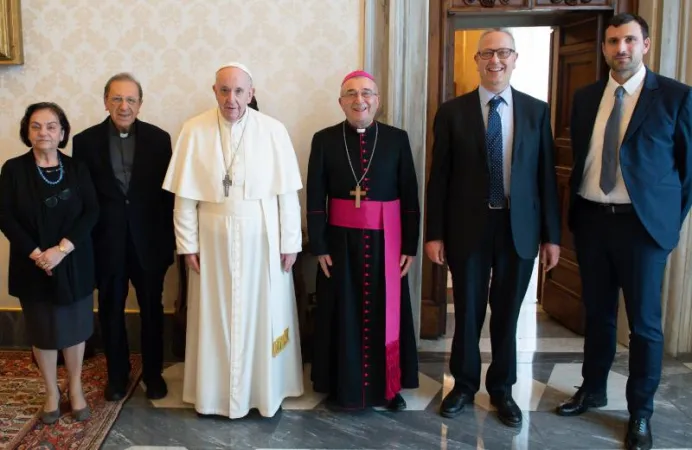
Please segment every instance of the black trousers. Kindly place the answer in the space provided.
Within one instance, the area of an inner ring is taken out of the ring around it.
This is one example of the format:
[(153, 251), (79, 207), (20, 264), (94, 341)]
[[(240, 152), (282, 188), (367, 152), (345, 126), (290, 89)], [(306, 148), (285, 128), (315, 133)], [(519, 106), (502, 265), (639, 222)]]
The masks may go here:
[(128, 237), (126, 263), (122, 270), (100, 280), (98, 287), (99, 294), (98, 309), (104, 349), (107, 360), (109, 383), (123, 387), (127, 385), (130, 370), (128, 338), (125, 321), (125, 306), (130, 280), (135, 289), (140, 311), (141, 325), (141, 343), (143, 366), (143, 379), (145, 383), (153, 377), (160, 376), (163, 368), (163, 310), (162, 297), (164, 280), (167, 268), (152, 270), (143, 270), (128, 232)]
[(607, 379), (616, 351), (617, 316), (620, 287), (623, 291), (625, 306), (630, 329), (629, 374), (626, 390), (629, 413), (636, 418), (650, 418), (653, 412), (653, 399), (661, 378), (663, 350), (661, 291), (665, 267), (670, 251), (661, 248), (650, 236), (631, 207), (623, 206), (618, 212), (580, 198), (575, 205), (574, 240), (582, 284), (582, 299), (586, 313), (585, 328), (584, 359), (582, 371), (585, 390), (599, 393), (606, 391)]
[(511, 392), (512, 385), (516, 383), (516, 331), (519, 312), (533, 271), (534, 261), (520, 258), (516, 252), (512, 237), (509, 210), (489, 210), (488, 225), (485, 230), (479, 250), (463, 258), (454, 258), (454, 249), (447, 249), (447, 258), (452, 277), (455, 311), (455, 330), (451, 348), (450, 371), (455, 380), (455, 389), (474, 395), (480, 389), (481, 361), (479, 341), (488, 303), (491, 309), (490, 330), (492, 353), (492, 362), (486, 375), (486, 388), (490, 395), (500, 395)]

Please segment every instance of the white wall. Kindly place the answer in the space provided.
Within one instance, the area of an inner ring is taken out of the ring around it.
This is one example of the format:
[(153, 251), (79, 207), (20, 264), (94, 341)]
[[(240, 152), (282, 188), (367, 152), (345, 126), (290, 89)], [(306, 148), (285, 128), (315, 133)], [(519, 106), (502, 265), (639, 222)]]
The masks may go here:
[(549, 90), (550, 62), (550, 47), (551, 27), (521, 27), (511, 29), (515, 42), (518, 57), (511, 81), (513, 87), (536, 98), (547, 102)]
[[(139, 117), (166, 129), (175, 141), (185, 119), (213, 106), (215, 102), (211, 88), (216, 68), (227, 61), (240, 60), (249, 66), (254, 76), (260, 110), (283, 121), (289, 130), (305, 177), (311, 137), (315, 131), (344, 119), (337, 102), (340, 80), (346, 73), (362, 66), (364, 0), (22, 0), (22, 13), (25, 65), (0, 68), (0, 163), (26, 151), (18, 136), (19, 121), (27, 105), (39, 101), (55, 101), (65, 109), (74, 131), (78, 132), (104, 119), (106, 115), (102, 100), (103, 87), (109, 76), (121, 71), (131, 71), (144, 85), (144, 101)], [(0, 308), (18, 307), (18, 302), (7, 294), (8, 244), (4, 236), (0, 238)], [(165, 294), (166, 308), (171, 310), (178, 284), (172, 269), (168, 275)], [(135, 296), (130, 296), (128, 307), (136, 308)]]

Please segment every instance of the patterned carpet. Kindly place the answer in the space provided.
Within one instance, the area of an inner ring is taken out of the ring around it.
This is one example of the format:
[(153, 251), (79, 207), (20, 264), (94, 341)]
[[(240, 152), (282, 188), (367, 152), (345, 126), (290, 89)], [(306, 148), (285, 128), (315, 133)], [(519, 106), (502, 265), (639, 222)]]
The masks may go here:
[(131, 394), (141, 375), (141, 355), (131, 356), (132, 372), (131, 383), (126, 397), (118, 402), (106, 402), (103, 393), (107, 379), (107, 374), (105, 357), (100, 354), (84, 362), (82, 378), (84, 393), (92, 412), (90, 419), (84, 422), (77, 422), (71, 417), (69, 401), (66, 391), (67, 385), (67, 375), (63, 367), (59, 367), (58, 373), (59, 385), (62, 392), (61, 405), (62, 416), (58, 422), (49, 426), (43, 424), (37, 419), (44, 402), (44, 386), (37, 367), (33, 364), (31, 353), (27, 351), (0, 351), (0, 433), (0, 450), (59, 449), (84, 450), (99, 448), (115, 421), (124, 403)]

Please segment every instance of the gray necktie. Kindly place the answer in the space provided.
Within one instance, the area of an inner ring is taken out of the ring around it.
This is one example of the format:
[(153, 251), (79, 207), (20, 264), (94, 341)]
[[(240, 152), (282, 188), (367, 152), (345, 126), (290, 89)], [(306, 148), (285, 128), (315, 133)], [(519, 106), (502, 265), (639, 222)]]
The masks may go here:
[(602, 163), (600, 181), (599, 185), (604, 194), (608, 194), (615, 188), (618, 162), (620, 127), (622, 112), (622, 102), (624, 91), (623, 86), (618, 86), (615, 91), (614, 103), (613, 108), (606, 124), (604, 138), (602, 153)]

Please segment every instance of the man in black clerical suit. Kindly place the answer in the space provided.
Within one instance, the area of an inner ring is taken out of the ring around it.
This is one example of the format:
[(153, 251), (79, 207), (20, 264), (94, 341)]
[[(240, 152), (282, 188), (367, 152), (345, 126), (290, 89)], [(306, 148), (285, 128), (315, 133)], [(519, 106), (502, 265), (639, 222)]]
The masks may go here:
[(466, 404), (472, 404), (480, 386), (481, 368), (479, 340), (488, 302), (491, 309), (490, 330), (493, 359), (486, 376), (486, 388), (502, 422), (509, 426), (521, 427), (522, 415), (512, 396), (512, 387), (516, 382), (516, 332), (518, 316), (531, 276), (535, 258), (540, 248), (546, 271), (555, 266), (559, 259), (560, 222), (549, 108), (547, 104), (512, 88), (510, 79), (517, 57), (513, 36), (508, 30), (494, 29), (482, 33), (475, 58), (481, 82), (478, 89), (444, 103), (435, 116), (433, 158), (427, 195), (426, 255), (437, 264), (447, 262), (452, 275), (455, 311), (455, 327), (449, 369), (455, 380), (454, 388), (443, 400), (440, 413), (447, 418), (460, 414)]
[(417, 180), (408, 136), (405, 131), (374, 120), (379, 104), (379, 94), (373, 76), (363, 71), (355, 71), (346, 76), (342, 83), (339, 101), (347, 120), (317, 132), (313, 137), (307, 177), (307, 222), (311, 252), (319, 258), (312, 375), (314, 391), (328, 393), (331, 403), (341, 408), (354, 409), (386, 405), (390, 410), (399, 411), (407, 408), (400, 389), (418, 387), (418, 362), (407, 274), (418, 248), (420, 217)]
[(100, 205), (100, 218), (92, 233), (95, 255), (99, 320), (108, 369), (108, 382), (105, 392), (106, 400), (117, 401), (124, 397), (128, 386), (130, 368), (129, 351), (124, 311), (130, 280), (135, 289), (140, 311), (143, 378), (148, 398), (157, 399), (167, 396), (167, 386), (161, 375), (163, 360), (163, 309), (162, 298), (164, 278), (168, 268), (174, 261), (175, 241), (173, 227), (173, 210), (174, 196), (161, 188), (172, 153), (170, 134), (155, 126), (137, 119), (143, 96), (140, 83), (130, 74), (120, 73), (108, 80), (104, 92), (104, 102), (110, 117), (75, 136), (73, 142), (73, 157), (87, 164), (96, 188)]

